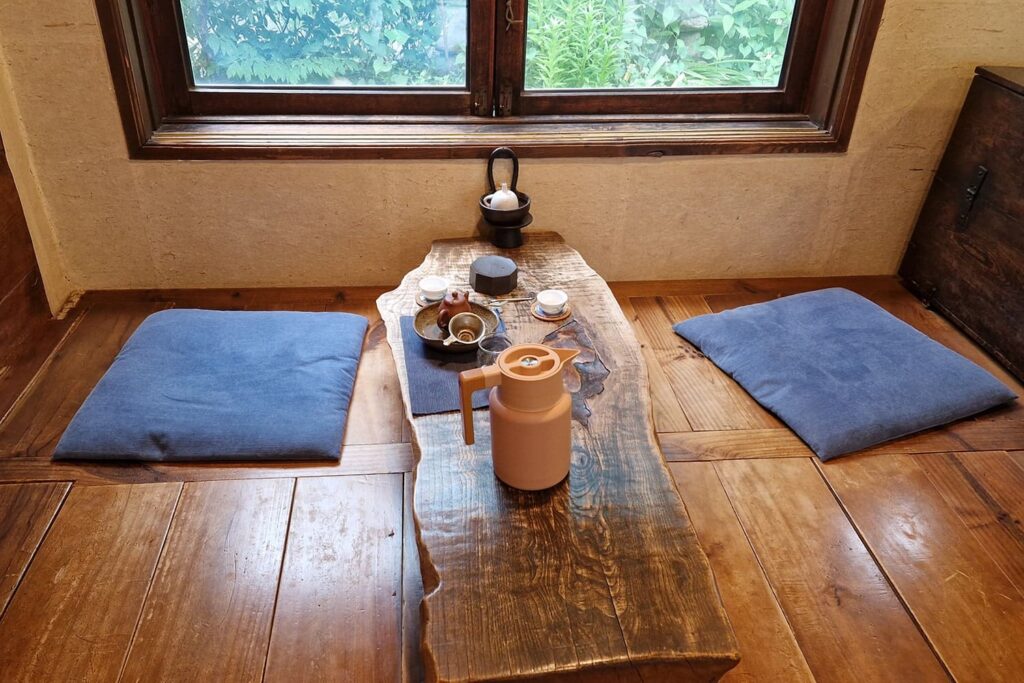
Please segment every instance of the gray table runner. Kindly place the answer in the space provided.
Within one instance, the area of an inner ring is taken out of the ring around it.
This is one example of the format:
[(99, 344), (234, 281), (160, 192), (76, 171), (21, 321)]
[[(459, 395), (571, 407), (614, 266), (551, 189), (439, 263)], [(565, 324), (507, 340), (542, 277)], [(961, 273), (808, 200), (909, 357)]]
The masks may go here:
[[(461, 353), (445, 353), (426, 346), (416, 334), (412, 316), (404, 316), (400, 320), (411, 410), (414, 416), (456, 411), (460, 409), (458, 374), (462, 371), (477, 367), (476, 351)], [(474, 393), (473, 402), (474, 409), (489, 406), (486, 390)]]

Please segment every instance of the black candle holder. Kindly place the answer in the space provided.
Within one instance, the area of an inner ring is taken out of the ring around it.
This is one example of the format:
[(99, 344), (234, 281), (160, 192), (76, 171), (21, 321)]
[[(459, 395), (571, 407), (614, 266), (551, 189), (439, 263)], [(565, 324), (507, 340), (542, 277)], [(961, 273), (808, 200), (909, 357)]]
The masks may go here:
[(478, 224), (479, 231), (484, 236), (496, 247), (504, 249), (513, 249), (523, 245), (524, 239), (521, 231), (533, 222), (533, 216), (527, 213), (521, 222), (514, 225), (506, 225), (494, 224), (482, 218)]
[[(490, 192), (481, 196), (479, 204), (482, 216), (480, 229), (496, 247), (508, 249), (517, 248), (523, 244), (522, 229), (530, 225), (533, 219), (530, 211), (532, 202), (528, 194), (518, 191), (519, 160), (513, 150), (507, 147), (494, 149), (489, 158), (487, 170)], [(511, 189), (519, 199), (519, 206), (515, 209), (504, 210), (491, 208), (488, 198), (497, 191), (493, 173), (494, 160), (498, 158), (507, 158), (512, 160), (513, 166)]]

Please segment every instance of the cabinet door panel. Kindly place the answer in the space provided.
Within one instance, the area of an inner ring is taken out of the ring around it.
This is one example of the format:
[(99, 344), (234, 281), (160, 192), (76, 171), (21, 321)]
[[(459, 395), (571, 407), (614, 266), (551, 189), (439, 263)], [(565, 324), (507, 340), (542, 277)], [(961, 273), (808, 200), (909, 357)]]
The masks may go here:
[[(968, 333), (1019, 378), (1024, 379), (1024, 96), (981, 77), (976, 77), (913, 234), (900, 271), (910, 288)], [(966, 189), (979, 180), (978, 170), (982, 165), (988, 172), (971, 202)]]

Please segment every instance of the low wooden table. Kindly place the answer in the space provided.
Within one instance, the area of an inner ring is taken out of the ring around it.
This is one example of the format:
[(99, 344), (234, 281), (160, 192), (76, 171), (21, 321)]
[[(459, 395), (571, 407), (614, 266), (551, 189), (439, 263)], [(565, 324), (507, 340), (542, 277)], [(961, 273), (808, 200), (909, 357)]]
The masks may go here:
[[(738, 662), (737, 646), (710, 570), (654, 437), (647, 374), (637, 340), (605, 282), (555, 233), (534, 233), (519, 250), (503, 251), (477, 239), (437, 241), (422, 265), (378, 301), (398, 370), (418, 460), (415, 472), (414, 514), (424, 585), (422, 606), (422, 652), (428, 681), (541, 680), (660, 681), (714, 681)], [(575, 325), (534, 320), (525, 304), (506, 305), (503, 314), (512, 341), (582, 346), (570, 387), (575, 390), (572, 469), (567, 481), (544, 493), (525, 493), (505, 487), (492, 474), (488, 411), (475, 411), (476, 446), (464, 446), (459, 413), (411, 417), (399, 318), (416, 312), (417, 282), (427, 274), (441, 274), (455, 282), (466, 281), (471, 263), (477, 256), (501, 252), (519, 263), (521, 291), (561, 288), (570, 294)]]

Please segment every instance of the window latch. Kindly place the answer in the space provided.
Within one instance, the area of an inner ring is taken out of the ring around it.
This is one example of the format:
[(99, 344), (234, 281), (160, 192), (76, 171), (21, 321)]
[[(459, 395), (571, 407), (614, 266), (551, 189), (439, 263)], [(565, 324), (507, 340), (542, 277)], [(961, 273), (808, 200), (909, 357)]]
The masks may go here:
[(496, 115), (502, 117), (511, 115), (512, 105), (512, 87), (505, 85), (499, 89)]
[(514, 24), (523, 24), (523, 18), (517, 19), (516, 20), (513, 7), (513, 0), (506, 0), (506, 14), (505, 12), (506, 25), (505, 29), (508, 33)]

